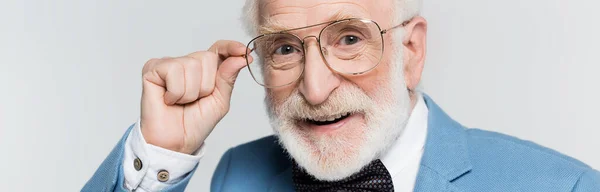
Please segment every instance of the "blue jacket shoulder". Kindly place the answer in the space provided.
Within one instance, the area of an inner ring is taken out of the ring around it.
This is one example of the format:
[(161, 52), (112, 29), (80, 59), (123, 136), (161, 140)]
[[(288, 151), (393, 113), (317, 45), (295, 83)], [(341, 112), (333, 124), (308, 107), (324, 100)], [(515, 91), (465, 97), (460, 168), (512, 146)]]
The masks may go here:
[[(466, 129), (469, 137), (469, 145), (471, 148), (486, 147), (486, 150), (491, 148), (504, 149), (512, 149), (501, 151), (509, 154), (502, 154), (505, 155), (519, 155), (525, 153), (530, 154), (526, 156), (526, 160), (557, 163), (558, 165), (582, 169), (590, 169), (590, 167), (584, 163), (576, 159), (551, 149), (542, 146), (530, 141), (524, 140), (511, 136), (495, 132), (487, 131), (479, 129)], [(543, 157), (543, 159), (535, 159)]]
[[(470, 183), (476, 183), (486, 187), (481, 189), (492, 187), (502, 188), (511, 191), (543, 191), (547, 190), (556, 191), (571, 191), (584, 176), (598, 172), (582, 162), (553, 150), (525, 140), (503, 134), (477, 129), (467, 129), (467, 139), (470, 159), (473, 167), (471, 173), (466, 177), (457, 182), (467, 185)], [(476, 186), (470, 186), (474, 188), (479, 188)], [(475, 180), (480, 182), (471, 182)]]

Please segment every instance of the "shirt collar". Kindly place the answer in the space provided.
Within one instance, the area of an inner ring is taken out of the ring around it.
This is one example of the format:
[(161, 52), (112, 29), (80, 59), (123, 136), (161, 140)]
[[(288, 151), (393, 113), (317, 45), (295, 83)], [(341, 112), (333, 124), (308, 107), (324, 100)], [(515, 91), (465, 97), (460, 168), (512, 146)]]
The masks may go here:
[(399, 173), (414, 160), (420, 158), (425, 145), (427, 135), (428, 109), (422, 96), (417, 94), (417, 101), (413, 109), (405, 127), (401, 134), (387, 151), (379, 158), (392, 176)]

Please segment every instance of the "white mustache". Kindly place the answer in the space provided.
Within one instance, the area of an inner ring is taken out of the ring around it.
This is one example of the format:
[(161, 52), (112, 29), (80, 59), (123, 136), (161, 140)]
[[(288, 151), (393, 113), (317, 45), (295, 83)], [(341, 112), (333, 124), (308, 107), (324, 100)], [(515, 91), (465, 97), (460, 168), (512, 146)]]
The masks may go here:
[(274, 110), (281, 119), (296, 120), (303, 120), (307, 119), (316, 120), (324, 120), (333, 119), (336, 117), (340, 117), (349, 113), (362, 113), (375, 106), (374, 101), (362, 90), (355, 86), (343, 86), (336, 89), (331, 93), (325, 102), (318, 105), (312, 105), (308, 103), (298, 91), (296, 91)]

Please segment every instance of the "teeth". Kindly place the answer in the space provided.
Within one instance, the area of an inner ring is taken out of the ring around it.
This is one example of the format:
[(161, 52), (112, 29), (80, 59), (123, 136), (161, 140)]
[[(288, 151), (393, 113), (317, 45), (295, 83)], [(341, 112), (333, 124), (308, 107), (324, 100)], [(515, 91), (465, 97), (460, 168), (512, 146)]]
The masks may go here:
[(343, 113), (327, 117), (317, 117), (307, 118), (314, 121), (324, 122), (329, 121), (333, 121), (340, 118), (344, 116), (346, 116), (350, 114), (348, 111), (347, 113)]

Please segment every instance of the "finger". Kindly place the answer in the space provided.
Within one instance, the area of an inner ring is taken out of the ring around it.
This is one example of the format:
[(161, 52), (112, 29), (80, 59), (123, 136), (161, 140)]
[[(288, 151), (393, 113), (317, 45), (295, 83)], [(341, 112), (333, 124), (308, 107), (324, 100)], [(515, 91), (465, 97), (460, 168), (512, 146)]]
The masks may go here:
[(142, 69), (142, 75), (145, 75), (154, 68), (156, 64), (160, 59), (156, 59), (155, 58), (148, 60), (144, 65)]
[(234, 84), (241, 69), (245, 67), (247, 63), (245, 57), (230, 57), (223, 61), (217, 70), (217, 78), (215, 84), (215, 88), (219, 90), (223, 95), (224, 99), (230, 99)]
[(155, 71), (156, 66), (162, 59), (152, 59), (145, 63), (142, 71), (143, 91), (142, 97), (148, 99), (142, 99), (142, 102), (154, 101), (147, 104), (142, 103), (142, 106), (148, 107), (152, 107), (151, 103), (164, 102), (164, 97), (166, 90), (164, 87), (166, 86), (165, 83)]
[(201, 62), (195, 59), (188, 57), (180, 57), (172, 59), (172, 61), (181, 65), (184, 69), (183, 75), (185, 84), (184, 91), (185, 89), (183, 96), (176, 101), (176, 104), (186, 104), (195, 101), (199, 98), (199, 91), (201, 86), (203, 71)]
[(242, 56), (246, 54), (247, 50), (247, 49), (244, 44), (241, 43), (236, 41), (226, 40), (219, 40), (211, 46), (208, 50), (218, 55), (221, 61), (233, 56)]
[(185, 70), (183, 66), (179, 63), (172, 60), (165, 60), (155, 66), (154, 71), (160, 79), (159, 85), (165, 85), (166, 91), (164, 97), (165, 104), (170, 105), (175, 104), (178, 100), (182, 98), (185, 93)]
[(209, 95), (213, 92), (215, 85), (215, 81), (216, 73), (219, 63), (219, 56), (215, 53), (208, 51), (200, 51), (188, 55), (185, 57), (192, 58), (200, 62), (202, 67), (202, 71), (201, 82), (199, 92), (199, 97), (204, 97)]
[(246, 53), (243, 57), (247, 60), (247, 64), (252, 64), (253, 60), (253, 58), (251, 54), (249, 54), (255, 50), (253, 48), (252, 50), (248, 50), (247, 55)]
[(201, 64), (202, 68), (202, 74), (200, 88), (198, 93), (200, 97), (204, 97), (212, 94), (215, 87), (215, 82), (216, 74), (218, 67), (218, 59), (216, 55), (217, 54), (209, 54), (214, 56), (212, 57), (202, 57), (204, 58)]

